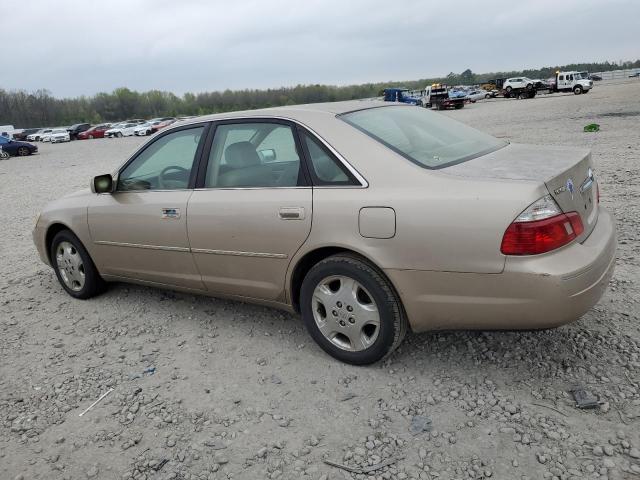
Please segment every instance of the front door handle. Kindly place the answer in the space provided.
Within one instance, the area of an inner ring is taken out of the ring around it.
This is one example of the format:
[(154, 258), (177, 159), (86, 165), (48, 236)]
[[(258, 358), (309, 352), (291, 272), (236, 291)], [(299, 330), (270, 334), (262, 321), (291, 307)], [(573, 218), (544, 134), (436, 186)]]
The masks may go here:
[(305, 218), (305, 211), (303, 207), (281, 207), (279, 210), (279, 218), (283, 220), (301, 220)]
[(176, 208), (162, 208), (162, 218), (165, 219), (176, 219), (180, 218), (180, 209)]

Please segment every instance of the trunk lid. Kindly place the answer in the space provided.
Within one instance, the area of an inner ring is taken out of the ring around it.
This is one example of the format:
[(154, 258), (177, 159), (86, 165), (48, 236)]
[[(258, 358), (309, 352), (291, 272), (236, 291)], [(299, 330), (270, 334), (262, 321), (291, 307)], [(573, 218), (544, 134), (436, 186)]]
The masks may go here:
[(584, 226), (584, 232), (577, 240), (582, 241), (591, 233), (597, 221), (597, 186), (590, 150), (568, 147), (511, 144), (503, 148), (483, 156), (440, 170), (444, 173), (472, 178), (518, 180), (544, 183), (549, 192), (564, 213), (574, 211), (579, 214)]

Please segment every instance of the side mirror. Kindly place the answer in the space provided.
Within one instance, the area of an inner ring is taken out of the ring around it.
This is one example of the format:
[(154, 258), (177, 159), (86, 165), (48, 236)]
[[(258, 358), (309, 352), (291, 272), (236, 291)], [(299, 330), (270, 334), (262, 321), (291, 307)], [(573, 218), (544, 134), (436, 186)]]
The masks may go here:
[(93, 193), (99, 193), (97, 194), (106, 193), (113, 193), (115, 185), (113, 178), (110, 174), (106, 174), (94, 177), (91, 185), (91, 189)]

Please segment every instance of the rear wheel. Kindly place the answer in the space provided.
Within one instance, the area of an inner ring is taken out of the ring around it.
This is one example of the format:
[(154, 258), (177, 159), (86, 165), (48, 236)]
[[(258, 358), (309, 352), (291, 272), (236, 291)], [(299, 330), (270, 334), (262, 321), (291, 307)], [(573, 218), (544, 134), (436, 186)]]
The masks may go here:
[(573, 91), (575, 95), (579, 95), (583, 93), (583, 89), (582, 86), (578, 85), (575, 87), (574, 87)]
[(97, 295), (104, 290), (105, 285), (88, 253), (78, 238), (70, 230), (63, 230), (56, 234), (51, 244), (50, 251), (50, 256), (55, 273), (60, 283), (67, 293), (76, 299), (87, 299)]
[(123, 137), (123, 133), (121, 132), (117, 132), (116, 136), (119, 138), (122, 138)]
[(312, 337), (323, 350), (335, 358), (347, 363), (358, 365), (370, 364), (382, 359), (396, 349), (403, 339), (407, 329), (407, 320), (399, 300), (390, 284), (380, 271), (367, 262), (355, 256), (344, 254), (329, 257), (315, 265), (307, 274), (302, 284), (300, 299), (302, 316), (307, 329)]
[(30, 154), (30, 152), (28, 148), (26, 147), (19, 147), (17, 151), (18, 156), (26, 156)]
[(486, 95), (485, 93), (485, 99), (487, 99), (491, 98), (491, 95), (487, 93)]

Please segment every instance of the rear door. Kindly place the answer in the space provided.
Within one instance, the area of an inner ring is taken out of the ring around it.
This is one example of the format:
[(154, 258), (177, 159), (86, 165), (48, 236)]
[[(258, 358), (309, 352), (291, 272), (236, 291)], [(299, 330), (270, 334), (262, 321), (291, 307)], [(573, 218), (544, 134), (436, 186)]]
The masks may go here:
[(309, 235), (312, 217), (312, 189), (309, 184), (297, 135), (292, 125), (285, 121), (270, 119), (254, 119), (244, 121), (222, 122), (216, 126), (213, 140), (201, 163), (197, 188), (189, 200), (188, 211), (188, 234), (194, 258), (207, 289), (216, 293), (278, 301), (284, 301), (285, 276), (290, 260)]

